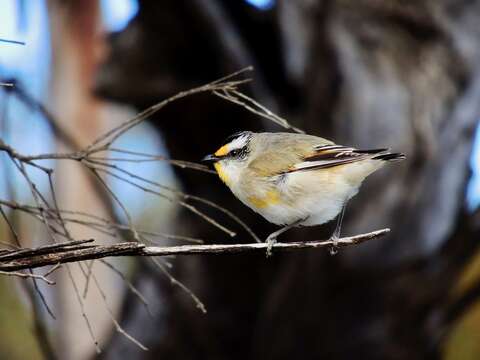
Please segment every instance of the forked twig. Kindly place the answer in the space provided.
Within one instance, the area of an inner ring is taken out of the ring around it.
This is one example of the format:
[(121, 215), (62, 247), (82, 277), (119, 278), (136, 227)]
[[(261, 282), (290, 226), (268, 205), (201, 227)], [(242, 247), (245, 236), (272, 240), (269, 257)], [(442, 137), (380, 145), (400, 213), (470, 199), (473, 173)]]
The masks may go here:
[(47, 275), (42, 275), (31, 273), (14, 272), (0, 271), (0, 275), (13, 276), (21, 278), (27, 278), (25, 279), (31, 278), (43, 281), (49, 285), (55, 285), (55, 282), (46, 278)]

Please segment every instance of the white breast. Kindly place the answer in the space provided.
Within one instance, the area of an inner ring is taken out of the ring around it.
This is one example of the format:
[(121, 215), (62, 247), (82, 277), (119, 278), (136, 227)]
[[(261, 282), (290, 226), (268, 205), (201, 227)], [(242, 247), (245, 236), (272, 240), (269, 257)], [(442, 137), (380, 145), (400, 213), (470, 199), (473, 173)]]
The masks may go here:
[[(366, 160), (371, 163), (362, 162), (340, 166), (328, 169), (294, 172), (284, 175), (281, 181), (270, 187), (263, 183), (257, 186), (239, 187), (232, 189), (237, 197), (244, 203), (272, 223), (280, 225), (290, 224), (302, 219), (306, 219), (302, 225), (310, 226), (323, 224), (334, 219), (340, 212), (344, 203), (351, 199), (358, 191), (359, 187), (366, 176), (380, 167), (383, 162)], [(254, 198), (267, 199), (271, 194), (272, 188), (278, 195), (278, 201), (273, 201), (265, 207), (266, 203), (250, 201), (253, 193)]]

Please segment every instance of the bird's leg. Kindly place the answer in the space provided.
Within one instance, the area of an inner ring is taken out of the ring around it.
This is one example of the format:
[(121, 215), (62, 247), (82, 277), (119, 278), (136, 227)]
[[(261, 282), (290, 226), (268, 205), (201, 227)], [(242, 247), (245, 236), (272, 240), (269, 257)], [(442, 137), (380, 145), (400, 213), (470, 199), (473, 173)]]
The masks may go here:
[(283, 227), (269, 235), (266, 240), (267, 246), (266, 256), (269, 257), (272, 255), (272, 248), (278, 236), (283, 233), (294, 227), (298, 226), (299, 225), (307, 219), (309, 217), (302, 219), (298, 220), (293, 223)]
[(338, 241), (340, 238), (341, 229), (344, 216), (347, 204), (347, 202), (345, 202), (342, 207), (341, 213), (337, 216), (337, 220), (335, 229), (333, 233), (330, 238), (332, 240), (333, 244), (331, 248), (330, 249), (330, 253), (331, 255), (335, 255), (338, 251)]

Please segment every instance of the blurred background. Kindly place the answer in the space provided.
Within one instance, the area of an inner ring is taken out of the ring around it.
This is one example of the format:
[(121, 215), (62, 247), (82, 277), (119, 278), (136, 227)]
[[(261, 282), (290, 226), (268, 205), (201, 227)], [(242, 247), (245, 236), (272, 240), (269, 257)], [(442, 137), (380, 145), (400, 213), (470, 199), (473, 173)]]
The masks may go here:
[[(103, 353), (97, 354), (71, 284), (63, 269), (55, 273), (57, 286), (41, 288), (56, 317), (51, 317), (21, 279), (0, 277), (0, 359), (151, 359), (165, 357), (176, 359), (476, 359), (480, 358), (480, 26), (480, 1), (428, 0), (234, 0), (148, 1), (142, 0), (0, 0), (0, 82), (15, 86), (0, 86), (0, 138), (23, 154), (66, 152), (85, 147), (103, 133), (167, 97), (253, 65), (252, 82), (241, 90), (306, 132), (360, 148), (390, 147), (407, 154), (407, 161), (388, 167), (369, 178), (347, 209), (343, 234), (350, 235), (391, 227), (390, 236), (346, 249), (331, 257), (326, 250), (276, 254), (266, 261), (264, 254), (172, 258), (164, 265), (207, 306), (204, 315), (186, 293), (148, 259), (111, 260), (143, 295), (151, 308), (149, 313), (117, 273), (97, 262), (91, 264), (103, 291), (85, 291), (85, 308)], [(241, 108), (207, 93), (175, 101), (115, 142), (117, 148), (195, 162), (218, 147), (225, 137), (239, 130), (282, 131), (280, 127)], [(177, 205), (111, 177), (104, 178), (127, 207), (135, 224), (147, 230), (202, 239), (207, 243), (251, 243), (250, 234), (223, 213), (199, 203), (198, 208), (238, 234), (233, 238)], [(237, 215), (263, 239), (276, 228), (238, 202), (213, 174), (172, 167), (163, 161), (122, 163), (123, 168), (170, 187), (216, 202)], [(55, 168), (55, 187), (61, 208), (83, 211), (124, 223), (128, 220), (114, 201), (99, 195), (98, 185), (77, 162), (45, 161), (45, 165)], [(0, 153), (0, 199), (32, 203), (29, 188), (4, 153)], [(25, 247), (45, 244), (49, 239), (41, 223), (5, 207)], [(314, 240), (330, 236), (332, 225), (290, 231), (281, 241)], [(79, 239), (94, 237), (100, 244), (130, 240), (94, 233), (88, 228), (71, 225), (71, 232)], [(112, 315), (125, 331), (150, 349), (146, 352), (114, 329)], [(48, 178), (32, 170), (31, 175), (40, 190), (48, 193)], [(0, 220), (1, 247), (12, 240), (6, 223)], [(157, 242), (161, 245), (185, 243), (171, 238)], [(78, 283), (85, 279), (74, 270)]]

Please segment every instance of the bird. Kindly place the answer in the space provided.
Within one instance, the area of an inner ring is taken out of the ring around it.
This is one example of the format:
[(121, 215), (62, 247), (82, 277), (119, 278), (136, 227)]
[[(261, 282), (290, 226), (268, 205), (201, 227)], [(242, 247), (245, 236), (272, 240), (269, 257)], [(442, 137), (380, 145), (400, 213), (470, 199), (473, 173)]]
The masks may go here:
[(281, 227), (266, 238), (267, 248), (267, 257), (271, 256), (273, 246), (279, 235), (297, 226), (313, 226), (325, 224), (337, 218), (335, 230), (331, 236), (332, 243), (331, 254), (336, 253), (346, 206), (350, 199), (356, 195), (364, 179), (369, 175), (383, 167), (386, 163), (405, 159), (405, 154), (392, 152), (387, 148), (362, 150), (337, 144), (327, 139), (312, 135), (298, 133), (276, 132), (260, 132), (242, 131), (229, 136), (217, 151), (204, 157), (203, 161), (212, 163), (219, 177), (237, 198), (244, 204), (270, 222)]

